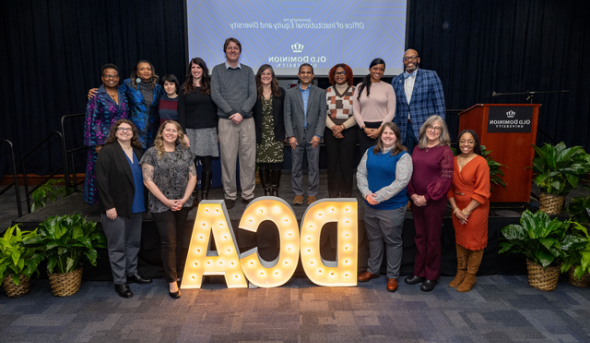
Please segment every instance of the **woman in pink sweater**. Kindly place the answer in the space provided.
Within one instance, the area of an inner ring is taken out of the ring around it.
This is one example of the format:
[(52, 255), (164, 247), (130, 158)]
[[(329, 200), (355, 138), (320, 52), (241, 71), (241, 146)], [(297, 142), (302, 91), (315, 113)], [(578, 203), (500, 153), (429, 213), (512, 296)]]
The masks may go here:
[(359, 127), (358, 139), (360, 148), (361, 155), (370, 147), (376, 145), (377, 140), (380, 129), (383, 123), (392, 121), (395, 115), (396, 99), (393, 87), (388, 83), (380, 81), (385, 71), (385, 62), (380, 58), (376, 58), (371, 63), (369, 69), (370, 73), (356, 87), (353, 98), (353, 108), (354, 116)]

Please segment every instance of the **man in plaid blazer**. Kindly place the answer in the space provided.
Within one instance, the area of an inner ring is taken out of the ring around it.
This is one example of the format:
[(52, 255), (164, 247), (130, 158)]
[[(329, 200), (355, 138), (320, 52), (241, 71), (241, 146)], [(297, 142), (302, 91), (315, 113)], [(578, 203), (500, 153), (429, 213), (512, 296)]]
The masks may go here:
[(402, 144), (407, 147), (411, 155), (414, 148), (418, 143), (417, 138), (421, 127), (428, 117), (432, 115), (438, 115), (445, 119), (445, 109), (444, 94), (441, 81), (435, 71), (426, 70), (419, 68), (420, 58), (416, 50), (410, 49), (404, 53), (403, 62), (405, 72), (393, 78), (392, 83), (396, 96), (396, 113), (394, 118), (394, 122), (400, 129)]

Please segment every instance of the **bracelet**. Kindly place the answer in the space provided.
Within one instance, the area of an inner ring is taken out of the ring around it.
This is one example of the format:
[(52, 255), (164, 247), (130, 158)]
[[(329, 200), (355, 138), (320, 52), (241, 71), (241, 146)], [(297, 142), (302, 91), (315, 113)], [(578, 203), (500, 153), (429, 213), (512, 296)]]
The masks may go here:
[(458, 207), (454, 209), (453, 214), (457, 214), (455, 213), (460, 209)]
[(467, 212), (466, 214), (465, 210), (465, 209), (461, 211), (465, 216), (469, 216), (471, 213), (472, 212)]
[(343, 130), (347, 129), (346, 128), (344, 124), (342, 124), (340, 125)]

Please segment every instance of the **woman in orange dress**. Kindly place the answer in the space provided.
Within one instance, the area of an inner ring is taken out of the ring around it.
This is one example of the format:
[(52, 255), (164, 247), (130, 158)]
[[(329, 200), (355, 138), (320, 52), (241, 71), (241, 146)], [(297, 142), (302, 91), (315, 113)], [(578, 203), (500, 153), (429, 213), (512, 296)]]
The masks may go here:
[(454, 158), (454, 168), (452, 185), (447, 195), (449, 201), (453, 209), (453, 223), (455, 231), (458, 266), (456, 276), (449, 286), (457, 289), (458, 292), (467, 292), (471, 290), (476, 281), (476, 274), (479, 268), (488, 239), (488, 225), (490, 186), (489, 168), (485, 158), (481, 156), (481, 150), (478, 135), (471, 130), (463, 130), (458, 137), (461, 154)]

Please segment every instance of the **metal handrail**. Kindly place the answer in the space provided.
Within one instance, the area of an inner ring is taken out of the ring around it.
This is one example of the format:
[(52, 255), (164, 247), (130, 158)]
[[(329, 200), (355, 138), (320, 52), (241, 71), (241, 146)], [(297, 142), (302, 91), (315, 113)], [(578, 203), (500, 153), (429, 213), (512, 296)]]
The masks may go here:
[(66, 115), (61, 117), (62, 141), (62, 145), (65, 152), (66, 158), (66, 163), (68, 155), (71, 157), (71, 171), (72, 173), (73, 185), (70, 181), (70, 167), (67, 163), (64, 167), (64, 177), (66, 185), (66, 194), (69, 194), (69, 190), (73, 189), (75, 193), (77, 189), (76, 187), (85, 181), (81, 181), (79, 184), (77, 181), (77, 177), (75, 167), (74, 153), (81, 150), (87, 149), (85, 145), (68, 150), (66, 150), (66, 138), (65, 123), (66, 119), (78, 117), (83, 117), (87, 114), (83, 113)]
[(12, 165), (14, 181), (9, 185), (0, 191), (0, 195), (4, 194), (4, 193), (14, 185), (15, 189), (16, 198), (18, 213), (19, 217), (22, 217), (22, 211), (20, 193), (18, 185), (18, 179), (16, 167), (16, 163), (14, 151), (12, 142), (6, 139), (0, 141), (0, 147), (4, 144), (8, 144), (10, 148), (10, 152), (12, 161)]
[[(65, 172), (67, 164), (67, 156), (65, 152), (65, 144), (63, 140), (63, 135), (58, 131), (54, 131), (23, 156), (21, 159), (26, 197), (28, 213), (31, 213), (30, 195), (36, 190), (56, 175), (60, 170), (64, 170), (64, 174), (66, 174)], [(47, 177), (38, 185), (30, 191), (28, 189), (28, 182), (26, 170), (25, 165), (25, 159), (29, 156), (45, 143), (51, 139), (55, 135), (59, 136), (61, 145), (62, 155), (62, 162), (63, 166), (52, 173)], [(66, 187), (66, 194), (68, 194), (68, 191)], [(67, 177), (66, 175), (63, 176)]]

